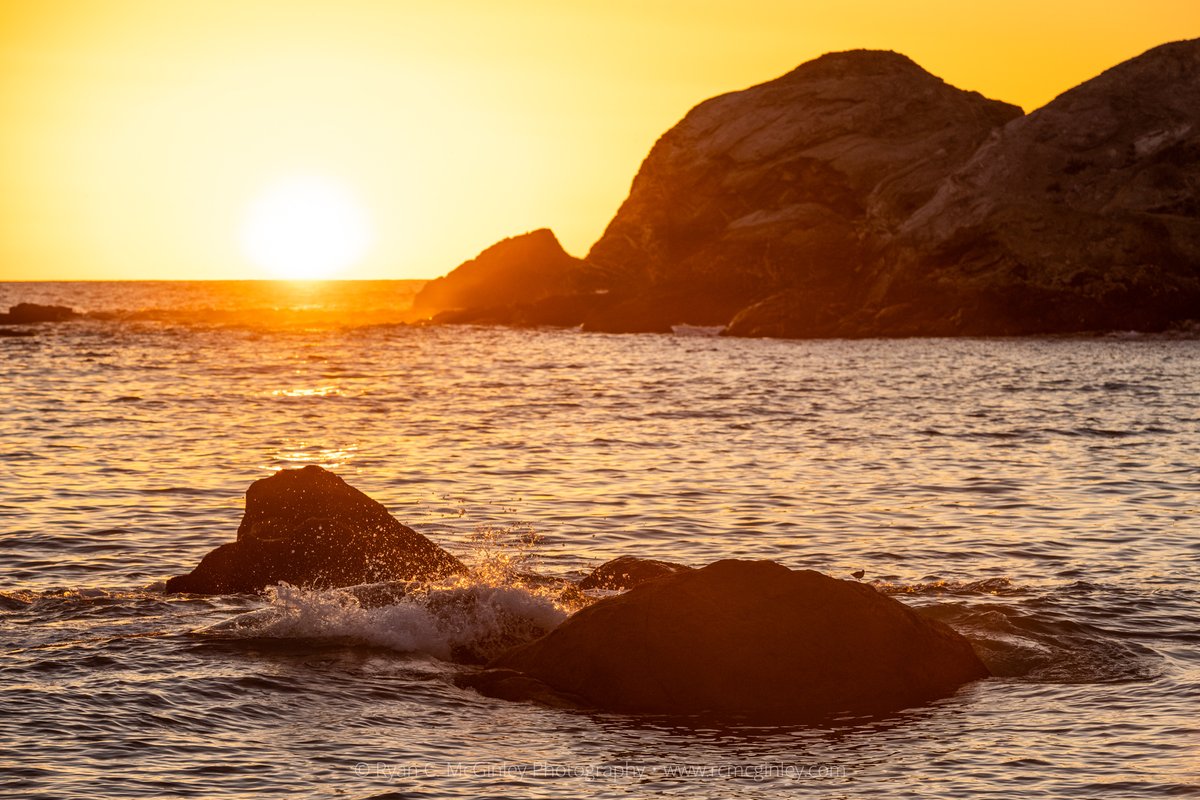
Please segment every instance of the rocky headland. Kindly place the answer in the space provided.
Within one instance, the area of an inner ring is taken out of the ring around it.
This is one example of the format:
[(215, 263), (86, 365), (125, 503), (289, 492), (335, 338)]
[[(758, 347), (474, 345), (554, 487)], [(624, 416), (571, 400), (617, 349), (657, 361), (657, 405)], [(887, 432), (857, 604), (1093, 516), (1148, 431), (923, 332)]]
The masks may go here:
[(1164, 44), (1099, 75), (1032, 112), (948, 85), (899, 53), (865, 50), (826, 54), (771, 82), (704, 101), (658, 140), (641, 166), (625, 201), (584, 260), (571, 258), (547, 230), (505, 240), (431, 285), (416, 310), (438, 321), (571, 326), (613, 332), (668, 331), (675, 325), (721, 325), (729, 335), (798, 337), (1039, 334), (1131, 329), (1161, 331), (1200, 317), (1200, 40)]

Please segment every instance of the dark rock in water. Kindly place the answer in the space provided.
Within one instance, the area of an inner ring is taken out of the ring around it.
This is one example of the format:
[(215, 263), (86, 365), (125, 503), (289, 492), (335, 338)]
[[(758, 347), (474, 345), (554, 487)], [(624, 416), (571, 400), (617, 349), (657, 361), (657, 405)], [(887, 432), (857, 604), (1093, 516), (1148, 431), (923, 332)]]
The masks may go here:
[(720, 715), (793, 722), (818, 721), (835, 714), (883, 714), (950, 695), (965, 683), (990, 675), (965, 637), (861, 583), (834, 579), (810, 570), (794, 571), (770, 562), (728, 560), (652, 580), (579, 611), (546, 636), (514, 649), (489, 663), (493, 671), (463, 678), (464, 684), (511, 699), (559, 698), (556, 702), (628, 713)]
[(80, 314), (69, 307), (58, 305), (43, 305), (31, 303), (20, 303), (10, 308), (8, 314), (0, 314), (0, 324), (24, 324), (44, 322), (60, 322), (78, 318)]
[[(827, 307), (829, 297), (844, 302), (871, 256), (870, 238), (898, 223), (929, 199), (945, 177), (968, 160), (989, 134), (1021, 113), (1019, 108), (951, 87), (899, 53), (862, 50), (824, 55), (773, 81), (705, 101), (659, 139), (639, 170), (630, 193), (587, 258), (617, 286), (635, 288), (652, 306), (657, 298), (661, 323), (725, 324), (743, 307), (790, 286), (813, 300), (813, 308), (836, 315), (839, 307)], [(705, 297), (706, 305), (673, 303), (668, 299), (683, 292)]]
[(280, 582), (311, 588), (327, 588), (385, 581), (434, 579), (465, 570), (457, 559), (415, 531), (395, 520), (382, 505), (350, 486), (334, 474), (314, 465), (297, 470), (283, 470), (251, 484), (246, 495), (246, 509), (235, 540), (211, 551), (190, 574), (170, 578), (165, 591), (205, 594), (255, 592)]
[[(0, 337), (15, 338), (25, 338), (32, 337), (37, 335), (36, 331), (27, 329), (0, 328)], [(0, 324), (4, 324), (2, 320), (0, 320)]]
[(651, 559), (641, 559), (631, 556), (622, 556), (607, 562), (598, 567), (578, 583), (579, 589), (595, 589), (624, 590), (655, 579), (692, 568), (683, 565)]
[(444, 312), (433, 321), (451, 324), (509, 322), (517, 312), (515, 308), (556, 295), (567, 295), (583, 290), (585, 266), (582, 261), (567, 254), (549, 229), (538, 230), (503, 240), (486, 249), (475, 258), (463, 263), (447, 275), (427, 283), (414, 298), (413, 311), (431, 315)]

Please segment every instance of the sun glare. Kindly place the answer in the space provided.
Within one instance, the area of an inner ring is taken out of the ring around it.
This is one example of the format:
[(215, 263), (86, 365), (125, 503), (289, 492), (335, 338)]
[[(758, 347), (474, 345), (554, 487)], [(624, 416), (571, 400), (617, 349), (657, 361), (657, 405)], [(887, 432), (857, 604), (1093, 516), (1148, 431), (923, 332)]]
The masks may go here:
[(330, 278), (358, 261), (366, 254), (371, 238), (367, 215), (350, 190), (335, 181), (320, 177), (296, 177), (280, 181), (268, 187), (250, 205), (243, 223), (242, 246), (250, 261), (282, 279), (307, 280)]

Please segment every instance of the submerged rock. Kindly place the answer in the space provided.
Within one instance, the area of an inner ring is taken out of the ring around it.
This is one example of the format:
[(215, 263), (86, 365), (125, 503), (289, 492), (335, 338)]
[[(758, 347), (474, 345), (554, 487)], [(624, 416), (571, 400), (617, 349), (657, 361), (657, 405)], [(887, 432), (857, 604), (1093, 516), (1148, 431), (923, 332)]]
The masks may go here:
[(0, 314), (0, 324), (24, 324), (44, 322), (60, 322), (78, 318), (80, 314), (70, 307), (58, 305), (45, 305), (30, 303), (20, 303), (10, 307), (8, 314)]
[(671, 714), (708, 714), (794, 722), (817, 721), (839, 713), (883, 714), (953, 694), (963, 684), (990, 675), (965, 637), (861, 583), (834, 579), (810, 570), (794, 571), (772, 562), (728, 560), (650, 580), (618, 596), (603, 599), (575, 614), (545, 636), (492, 660), (489, 671), (463, 677), (461, 682), (498, 697), (533, 700), (632, 713)]
[(632, 556), (621, 556), (599, 566), (577, 584), (580, 589), (624, 590), (664, 576), (691, 569), (683, 565), (652, 559), (642, 559)]
[(295, 470), (283, 470), (251, 484), (246, 494), (246, 509), (235, 541), (220, 546), (205, 556), (191, 573), (169, 579), (165, 591), (204, 594), (255, 592), (280, 582), (308, 588), (329, 588), (384, 581), (434, 579), (465, 570), (456, 558), (420, 534), (395, 520), (382, 505), (350, 486), (334, 474), (314, 465)]

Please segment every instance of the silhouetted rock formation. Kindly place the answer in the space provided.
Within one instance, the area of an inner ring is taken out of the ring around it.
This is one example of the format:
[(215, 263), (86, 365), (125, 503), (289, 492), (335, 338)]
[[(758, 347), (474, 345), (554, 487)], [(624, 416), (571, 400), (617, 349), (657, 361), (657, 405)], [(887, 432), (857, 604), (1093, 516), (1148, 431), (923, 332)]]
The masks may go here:
[(566, 325), (612, 331), (668, 331), (674, 324), (725, 325), (729, 335), (799, 337), (1012, 334), (1119, 329), (1159, 330), (1200, 315), (1200, 40), (1163, 45), (1104, 73), (1025, 117), (1018, 108), (951, 87), (898, 53), (857, 50), (823, 56), (774, 81), (702, 102), (657, 141), (634, 179), (630, 193), (571, 281), (544, 284), (541, 295), (520, 308), (476, 304), (447, 321)]
[(422, 580), (438, 578), (465, 570), (457, 559), (415, 531), (399, 523), (382, 506), (335, 475), (315, 465), (296, 470), (283, 470), (251, 484), (246, 494), (246, 510), (234, 541), (209, 552), (191, 573), (169, 579), (165, 591), (204, 594), (255, 592), (280, 582), (304, 587), (327, 588), (390, 580)]
[(0, 324), (26, 324), (44, 322), (60, 322), (78, 318), (80, 314), (69, 307), (58, 305), (43, 305), (31, 303), (20, 303), (10, 308), (8, 314), (0, 314)]
[(893, 332), (978, 333), (1028, 333), (1112, 329), (1159, 330), (1200, 314), (1200, 40), (1163, 45), (1113, 68), (1062, 95), (1044, 107), (1005, 126), (939, 187), (936, 195), (906, 220), (867, 291), (873, 305), (891, 316), (879, 329)]
[(581, 589), (625, 590), (650, 580), (691, 569), (683, 565), (651, 559), (642, 559), (631, 556), (622, 556), (604, 563), (582, 579), (577, 585)]
[(732, 715), (783, 721), (815, 721), (839, 713), (882, 714), (947, 696), (967, 682), (990, 675), (963, 636), (864, 584), (834, 579), (812, 571), (793, 571), (775, 563), (731, 560), (650, 580), (618, 596), (606, 598), (572, 616), (544, 637), (518, 647), (489, 663), (492, 669), (459, 681), (495, 696), (634, 713)]
[(476, 322), (507, 322), (513, 320), (520, 307), (557, 295), (568, 295), (585, 289), (583, 277), (584, 265), (582, 261), (567, 254), (549, 229), (538, 230), (503, 240), (486, 249), (475, 258), (463, 263), (447, 275), (427, 283), (415, 297), (413, 309), (424, 314), (444, 314), (438, 321), (455, 323)]
[[(664, 298), (660, 309), (665, 323), (724, 324), (739, 310), (774, 288), (793, 285), (820, 301), (821, 313), (835, 314), (870, 256), (870, 238), (898, 223), (930, 197), (940, 181), (969, 158), (992, 131), (1021, 113), (1021, 109), (951, 87), (899, 54), (874, 50), (827, 54), (774, 81), (705, 101), (657, 141), (634, 180), (631, 192), (587, 258), (619, 284), (639, 286), (643, 296)], [(711, 301), (697, 307), (690, 298), (698, 296)]]

